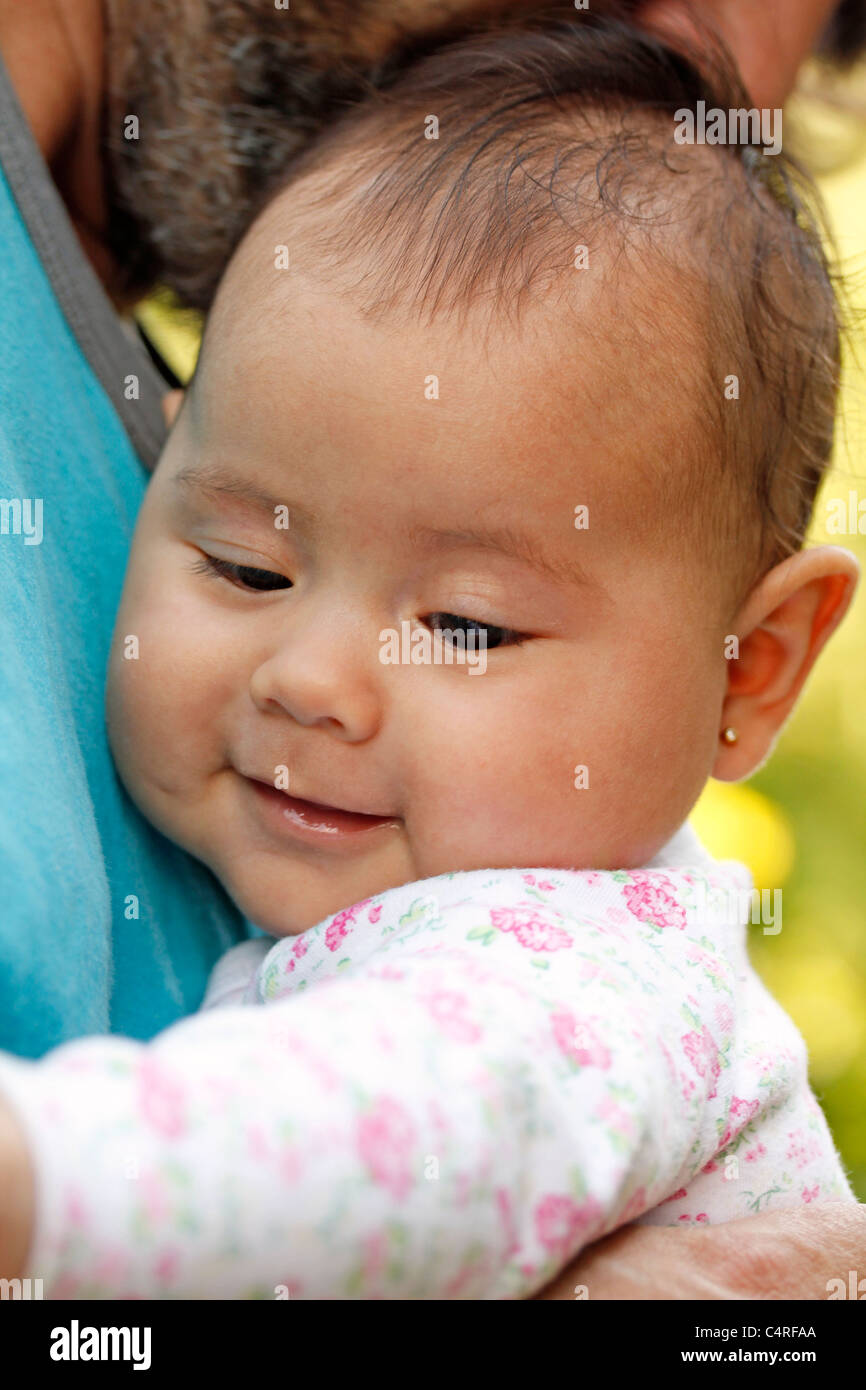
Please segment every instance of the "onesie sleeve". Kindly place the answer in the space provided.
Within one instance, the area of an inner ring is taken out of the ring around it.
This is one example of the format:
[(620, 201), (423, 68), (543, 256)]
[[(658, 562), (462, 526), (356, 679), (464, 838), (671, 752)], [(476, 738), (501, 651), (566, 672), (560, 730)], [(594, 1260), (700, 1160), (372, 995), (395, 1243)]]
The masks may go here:
[[(53, 1297), (508, 1299), (537, 1292), (581, 1248), (655, 1206), (694, 1174), (716, 1151), (730, 1106), (729, 1058), (736, 1041), (735, 974), (720, 956), (706, 969), (706, 936), (696, 955), (675, 875), (605, 876), (604, 894), (579, 913), (507, 870), (492, 896), (487, 883), (455, 902), (426, 897), (424, 910), (388, 913), (387, 893), (335, 932), (336, 919), (273, 949), (257, 973), (265, 1007), (217, 1007), (176, 1024), (147, 1045), (118, 1038), (90, 1038), (61, 1046), (38, 1063), (0, 1058), (0, 1088), (17, 1109), (28, 1136), (36, 1175), (37, 1223), (28, 1269)], [(298, 980), (299, 940), (308, 941), (311, 973)]]
[(262, 937), (240, 943), (227, 951), (217, 961), (210, 974), (204, 998), (200, 1006), (201, 1010), (206, 1010), (244, 1003), (258, 968), (275, 944), (272, 937)]

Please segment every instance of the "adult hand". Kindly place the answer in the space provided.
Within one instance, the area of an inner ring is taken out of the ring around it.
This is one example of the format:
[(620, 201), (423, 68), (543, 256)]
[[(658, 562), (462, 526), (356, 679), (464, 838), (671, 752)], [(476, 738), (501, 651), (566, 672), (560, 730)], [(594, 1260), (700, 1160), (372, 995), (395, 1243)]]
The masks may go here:
[(834, 1201), (768, 1213), (721, 1225), (679, 1228), (630, 1225), (590, 1247), (535, 1298), (572, 1301), (581, 1297), (597, 1300), (825, 1300), (834, 1289), (832, 1279), (842, 1280), (847, 1293), (850, 1270), (866, 1272), (866, 1206)]
[(700, 33), (689, 16), (696, 13), (701, 24), (715, 30), (729, 47), (737, 63), (745, 86), (757, 107), (780, 107), (793, 88), (799, 67), (812, 50), (836, 8), (837, 0), (703, 0), (700, 5), (689, 5), (686, 0), (648, 0), (638, 8), (635, 18), (639, 23), (674, 41), (681, 36), (701, 45)]

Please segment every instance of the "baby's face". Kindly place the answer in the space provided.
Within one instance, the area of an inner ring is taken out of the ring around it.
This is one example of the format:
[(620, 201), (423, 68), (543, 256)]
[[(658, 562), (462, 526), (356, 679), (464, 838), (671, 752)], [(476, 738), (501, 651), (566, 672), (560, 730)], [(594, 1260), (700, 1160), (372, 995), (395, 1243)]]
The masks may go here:
[[(150, 486), (138, 524), (115, 639), (108, 692), (112, 745), (124, 781), (141, 809), (163, 832), (209, 865), (247, 916), (274, 934), (299, 932), (352, 902), (408, 881), (455, 870), (510, 866), (628, 868), (649, 859), (685, 818), (714, 763), (725, 682), (723, 606), (678, 536), (663, 473), (685, 465), (687, 425), (656, 404), (667, 396), (665, 371), (653, 378), (633, 347), (598, 335), (602, 306), (576, 303), (484, 334), (481, 324), (420, 326), (401, 318), (372, 325), (345, 300), (297, 272), (274, 270), (274, 233), (265, 228), (246, 245), (214, 315), (201, 371)], [(432, 636), (423, 662), (383, 662), (384, 632), (473, 631), (487, 629), (486, 661), (445, 663), (443, 638)]]

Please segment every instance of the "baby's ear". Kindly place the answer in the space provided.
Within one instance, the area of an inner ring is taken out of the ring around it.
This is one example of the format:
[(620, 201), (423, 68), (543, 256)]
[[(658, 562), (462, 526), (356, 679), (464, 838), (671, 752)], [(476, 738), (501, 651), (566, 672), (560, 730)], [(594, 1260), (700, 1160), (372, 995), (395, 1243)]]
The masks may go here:
[(177, 388), (166, 393), (162, 399), (162, 409), (167, 428), (171, 430), (184, 399), (185, 393), (183, 389)]
[[(855, 590), (860, 570), (855, 556), (842, 548), (826, 545), (795, 554), (773, 568), (752, 591), (732, 626), (738, 640), (738, 654), (728, 661), (728, 682), (721, 715), (720, 747), (712, 775), (721, 781), (737, 781), (750, 775), (767, 759), (820, 652), (845, 614)], [(736, 737), (725, 742), (723, 731), (730, 728)]]

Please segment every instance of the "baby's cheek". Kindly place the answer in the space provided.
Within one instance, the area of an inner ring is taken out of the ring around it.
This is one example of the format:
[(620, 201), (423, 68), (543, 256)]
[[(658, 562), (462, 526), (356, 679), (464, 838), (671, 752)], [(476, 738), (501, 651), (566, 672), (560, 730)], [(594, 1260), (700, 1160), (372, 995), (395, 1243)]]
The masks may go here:
[(460, 790), (451, 800), (456, 814), (448, 821), (456, 849), (491, 863), (611, 867), (637, 862), (677, 828), (670, 820), (687, 808), (678, 801), (672, 809), (660, 789), (690, 781), (679, 765), (683, 750), (659, 740), (656, 721), (625, 681), (606, 690), (596, 688), (581, 668), (570, 681), (549, 683), (546, 688), (509, 703), (498, 720), (490, 718), (474, 747), (465, 747), (458, 774)]
[(196, 760), (196, 742), (201, 739), (206, 716), (206, 666), (195, 649), (195, 631), (179, 620), (169, 604), (161, 604), (156, 595), (152, 600), (122, 606), (114, 639), (107, 691), (108, 724), (112, 749), (122, 776), (134, 796), (147, 781), (168, 792), (186, 780), (188, 766)]
[[(573, 786), (575, 759), (586, 749), (542, 696), (502, 697), (501, 706), (492, 694), (483, 711), (464, 712), (462, 721), (454, 712), (428, 732), (416, 720), (412, 745), (417, 761), (410, 771), (413, 842), (427, 873), (503, 865), (548, 864), (554, 854), (569, 860), (587, 806)], [(537, 718), (537, 709), (545, 708), (549, 718)], [(448, 728), (448, 741), (443, 748), (442, 727)]]

